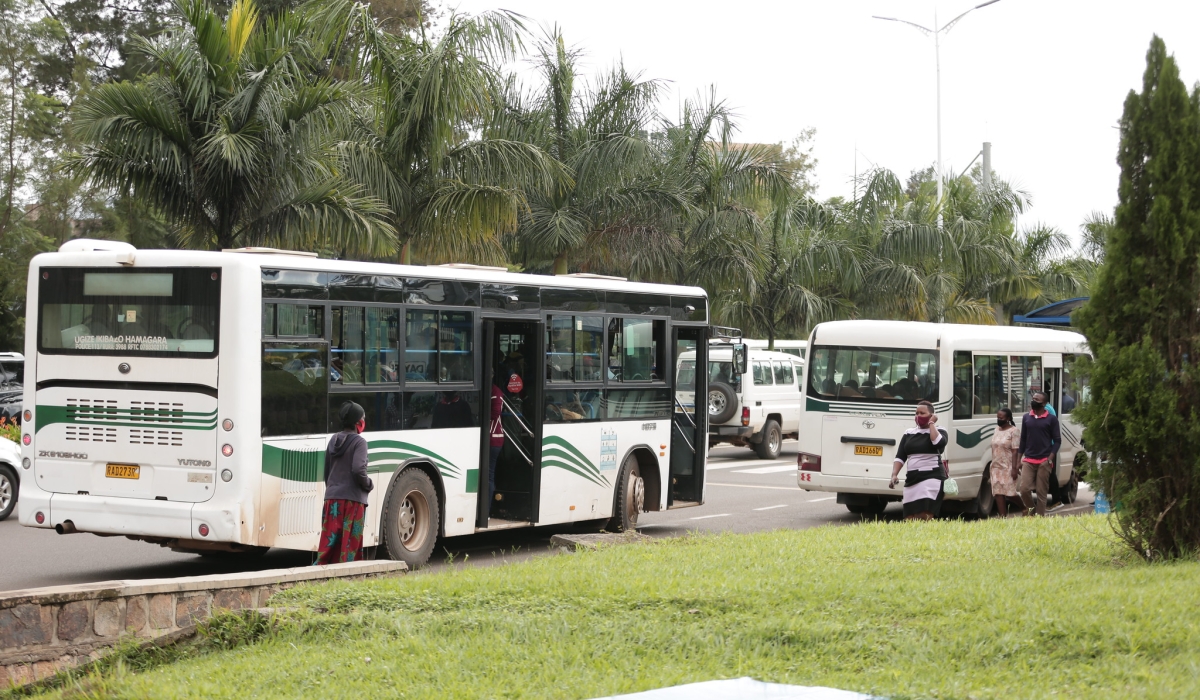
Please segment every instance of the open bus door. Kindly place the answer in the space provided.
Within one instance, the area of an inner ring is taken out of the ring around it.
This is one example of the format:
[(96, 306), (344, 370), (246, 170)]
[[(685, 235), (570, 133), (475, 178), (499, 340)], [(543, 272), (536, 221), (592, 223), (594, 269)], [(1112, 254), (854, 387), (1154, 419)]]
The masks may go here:
[(707, 408), (708, 380), (708, 347), (709, 329), (705, 327), (675, 327), (672, 341), (673, 353), (671, 366), (675, 369), (674, 401), (669, 474), (668, 508), (703, 504), (703, 499), (708, 441), (708, 412)]

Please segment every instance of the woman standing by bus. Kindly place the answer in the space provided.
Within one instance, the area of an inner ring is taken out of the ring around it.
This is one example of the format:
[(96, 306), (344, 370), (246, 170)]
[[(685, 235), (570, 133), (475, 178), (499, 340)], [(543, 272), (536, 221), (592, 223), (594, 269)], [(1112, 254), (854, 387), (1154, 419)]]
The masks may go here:
[(1020, 430), (1016, 428), (1011, 410), (1007, 408), (1000, 408), (997, 413), (997, 428), (991, 438), (991, 450), (992, 460), (990, 468), (990, 483), (998, 514), (1002, 517), (1007, 517), (1007, 507), (1009, 502), (1021, 509), (1021, 500), (1016, 486), (1015, 479), (1019, 469), (1018, 457), (1020, 441)]
[(888, 487), (894, 489), (898, 481), (898, 474), (901, 468), (907, 465), (907, 470), (903, 493), (903, 511), (906, 519), (931, 520), (939, 514), (944, 495), (943, 483), (947, 476), (941, 457), (945, 450), (948, 438), (947, 432), (936, 425), (937, 421), (932, 402), (922, 400), (917, 404), (915, 417), (916, 427), (907, 430), (900, 441), (894, 461), (892, 476)]

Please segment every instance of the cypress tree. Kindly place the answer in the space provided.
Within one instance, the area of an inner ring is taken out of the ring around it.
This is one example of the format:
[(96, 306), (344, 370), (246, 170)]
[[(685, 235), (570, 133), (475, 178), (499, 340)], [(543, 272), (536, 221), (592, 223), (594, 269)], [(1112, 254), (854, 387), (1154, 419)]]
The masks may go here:
[(1137, 552), (1146, 558), (1172, 558), (1200, 550), (1200, 373), (1197, 368), (1200, 322), (1200, 130), (1200, 91), (1188, 92), (1163, 41), (1155, 35), (1149, 48), (1142, 92), (1131, 91), (1125, 100), (1118, 158), (1121, 171), (1115, 227), (1105, 244), (1105, 261), (1092, 288), (1092, 298), (1077, 317), (1095, 357), (1090, 370), (1091, 400), (1081, 411), (1089, 450), (1105, 456), (1098, 484), (1118, 506), (1115, 515), (1117, 533)]

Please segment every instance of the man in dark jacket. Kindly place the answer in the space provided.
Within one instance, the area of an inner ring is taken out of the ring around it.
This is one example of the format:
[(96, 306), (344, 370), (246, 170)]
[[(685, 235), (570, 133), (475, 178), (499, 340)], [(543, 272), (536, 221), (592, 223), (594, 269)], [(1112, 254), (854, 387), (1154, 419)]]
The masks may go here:
[[(1035, 508), (1036, 515), (1045, 515), (1049, 493), (1049, 477), (1055, 465), (1054, 457), (1061, 443), (1060, 427), (1057, 416), (1046, 408), (1046, 394), (1037, 391), (1031, 398), (1031, 411), (1023, 417), (1019, 451), (1020, 457), (1020, 468), (1018, 488), (1026, 509)], [(1036, 483), (1036, 502), (1032, 492)]]
[(326, 485), (321, 534), (317, 564), (321, 565), (359, 560), (361, 556), (362, 539), (368, 495), (373, 488), (373, 483), (367, 474), (367, 441), (359, 435), (365, 428), (365, 411), (356, 402), (346, 401), (338, 412), (342, 430), (331, 438), (326, 450), (324, 480)]

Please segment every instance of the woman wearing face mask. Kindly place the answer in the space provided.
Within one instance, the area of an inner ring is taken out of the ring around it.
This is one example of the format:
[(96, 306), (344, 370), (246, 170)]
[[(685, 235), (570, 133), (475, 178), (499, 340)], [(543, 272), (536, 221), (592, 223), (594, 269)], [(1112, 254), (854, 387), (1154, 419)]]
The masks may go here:
[(908, 465), (903, 492), (903, 511), (906, 519), (930, 520), (938, 515), (944, 496), (943, 483), (947, 476), (941, 457), (947, 444), (947, 432), (938, 426), (933, 404), (928, 401), (921, 401), (917, 404), (915, 417), (916, 427), (907, 430), (901, 440), (894, 460), (892, 477), (888, 488), (895, 488), (898, 482), (898, 474), (901, 468)]
[(990, 482), (998, 513), (1002, 517), (1007, 517), (1008, 502), (1013, 503), (1015, 508), (1022, 509), (1020, 498), (1013, 475), (1017, 473), (1019, 464), (1018, 457), (1020, 442), (1020, 431), (1015, 426), (1011, 410), (1003, 407), (997, 411), (997, 428), (991, 437), (991, 450), (992, 460), (990, 470)]

